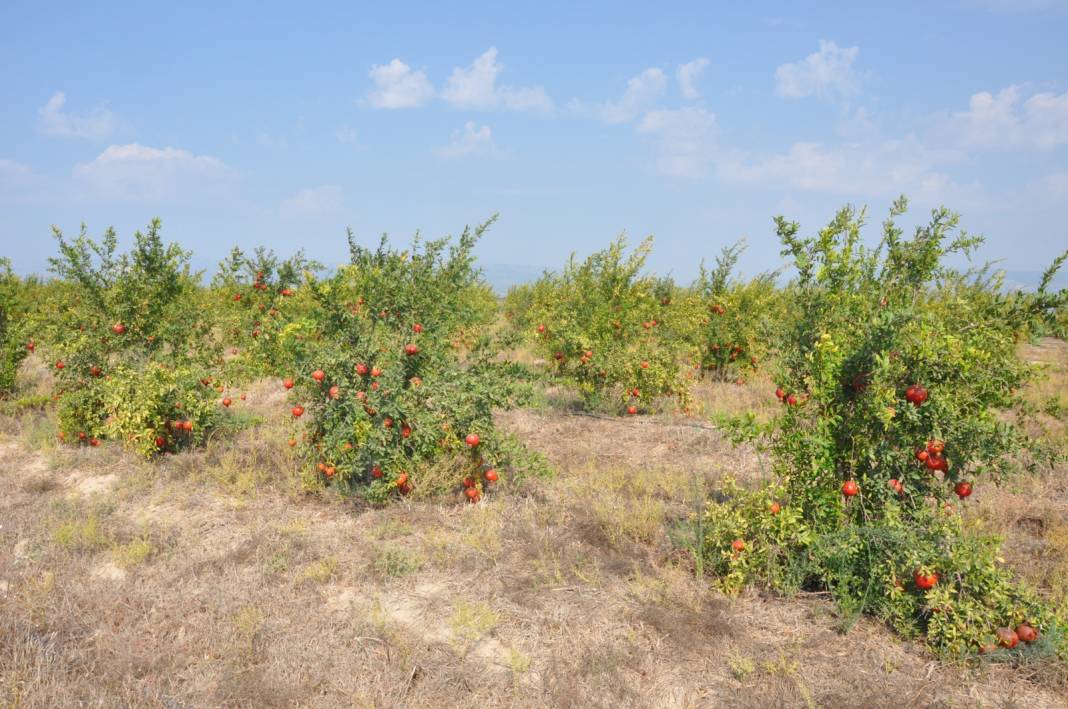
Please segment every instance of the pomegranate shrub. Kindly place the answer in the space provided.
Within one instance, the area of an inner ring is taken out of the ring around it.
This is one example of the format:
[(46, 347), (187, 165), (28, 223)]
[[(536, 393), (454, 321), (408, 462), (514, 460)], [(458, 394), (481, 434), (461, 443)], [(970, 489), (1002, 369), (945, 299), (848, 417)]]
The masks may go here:
[(513, 298), (513, 303), (526, 305), (527, 310), (519, 321), (529, 328), (528, 335), (556, 378), (575, 384), (587, 406), (634, 414), (648, 411), (657, 397), (675, 395), (685, 404), (688, 400), (686, 383), (679, 370), (687, 345), (678, 328), (686, 324), (674, 315), (671, 284), (641, 274), (652, 243), (649, 238), (628, 255), (623, 237), (579, 263), (573, 256), (561, 274), (548, 274)]
[(78, 237), (70, 241), (56, 228), (60, 255), (50, 259), (50, 269), (59, 279), (49, 287), (50, 299), (39, 308), (40, 335), (54, 370), (60, 436), (68, 443), (96, 446), (104, 439), (115, 438), (146, 456), (199, 442), (215, 422), (214, 393), (209, 385), (215, 360), (209, 337), (211, 326), (195, 273), (190, 270), (188, 253), (175, 244), (163, 244), (158, 219), (144, 232), (136, 232), (130, 252), (120, 254), (116, 234), (110, 228), (98, 243), (87, 236), (84, 226)]
[(781, 317), (782, 298), (775, 285), (776, 273), (763, 274), (749, 281), (730, 277), (743, 248), (740, 243), (723, 249), (711, 271), (702, 264), (699, 276), (683, 300), (689, 311), (679, 319), (691, 327), (685, 333), (697, 360), (693, 365), (705, 376), (721, 381), (740, 381), (756, 370), (767, 351), (768, 334)]
[(286, 362), (286, 354), (281, 344), (281, 332), (309, 309), (311, 303), (298, 290), (306, 275), (322, 269), (322, 264), (305, 258), (302, 251), (287, 259), (280, 259), (271, 251), (259, 246), (250, 255), (235, 247), (220, 265), (211, 288), (217, 320), (217, 326), (227, 347), (238, 352), (227, 361), (225, 378), (230, 382), (245, 381), (277, 371)]
[(30, 329), (27, 322), (30, 295), (26, 284), (12, 272), (10, 261), (0, 257), (0, 397), (10, 394), (14, 389), (17, 371), (23, 359), (36, 348), (36, 343), (30, 335)]
[[(497, 361), (497, 347), (489, 334), (497, 306), (474, 264), (472, 249), (489, 224), (465, 231), (454, 245), (447, 238), (423, 243), (417, 239), (410, 251), (395, 251), (384, 238), (374, 251), (358, 245), (350, 234), (351, 262), (326, 280), (310, 280), (306, 287), (313, 306), (304, 317), (287, 326), (281, 335), (292, 364), (281, 385), (291, 389), (289, 411), (295, 422), (294, 445), (300, 443), (315, 474), (325, 483), (361, 493), (374, 502), (409, 493), (431, 479), (431, 467), (444, 465), (449, 471), (446, 483), (474, 503), (506, 474), (521, 474), (526, 462), (518, 445), (493, 427), (493, 409), (514, 405), (530, 393), (520, 368)], [(433, 477), (435, 486), (442, 487), (440, 477)]]
[[(745, 491), (730, 483), (707, 514), (706, 560), (717, 569), (725, 589), (757, 582), (781, 589), (819, 588), (829, 590), (847, 619), (866, 613), (885, 620), (905, 635), (923, 635), (935, 652), (956, 656), (993, 651), (1036, 654), (1065, 652), (1064, 622), (998, 562), (998, 540), (986, 534), (966, 511), (972, 491), (1050, 461), (1053, 451), (1021, 430), (1028, 411), (1018, 394), (1033, 370), (1016, 356), (1017, 337), (1027, 322), (1049, 317), (1068, 297), (1042, 289), (1035, 293), (1007, 293), (981, 272), (959, 273), (946, 264), (947, 257), (969, 256), (982, 240), (959, 231), (957, 216), (942, 209), (908, 239), (895, 222), (906, 207), (903, 199), (894, 205), (876, 249), (861, 243), (862, 216), (847, 208), (813, 238), (801, 238), (797, 224), (777, 219), (778, 234), (798, 274), (789, 291), (792, 303), (777, 344), (780, 365), (774, 381), (783, 414), (763, 429), (747, 421), (734, 422), (737, 435), (757, 437), (773, 454), (775, 482), (759, 490)], [(1035, 640), (1016, 645), (1001, 638), (1022, 625), (1036, 630)]]

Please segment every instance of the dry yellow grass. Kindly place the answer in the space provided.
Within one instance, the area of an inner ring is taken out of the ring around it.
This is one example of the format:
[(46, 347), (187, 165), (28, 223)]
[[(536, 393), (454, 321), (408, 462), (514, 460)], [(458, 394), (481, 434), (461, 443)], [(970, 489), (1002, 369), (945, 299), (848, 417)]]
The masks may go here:
[[(841, 636), (832, 607), (821, 596), (724, 598), (694, 576), (688, 557), (670, 542), (668, 531), (694, 508), (696, 492), (728, 473), (753, 482), (766, 478), (766, 463), (751, 449), (736, 450), (702, 420), (672, 415), (635, 419), (581, 416), (552, 409), (501, 414), (499, 423), (548, 456), (558, 477), (502, 486), (472, 507), (441, 496), (372, 509), (320, 492), (309, 494), (284, 441), (271, 399), (276, 382), (249, 388), (246, 405), (268, 419), (264, 425), (153, 465), (131, 459), (112, 445), (90, 451), (43, 449), (34, 442), (48, 420), (30, 412), (0, 424), (0, 705), (17, 707), (110, 706), (622, 707), (911, 706), (1065, 706), (1063, 688), (1005, 667), (968, 668), (936, 663), (917, 645), (900, 641), (881, 625), (864, 620)], [(1068, 488), (1063, 467), (1008, 489), (978, 489), (976, 511), (1007, 536), (1006, 559), (1055, 597), (1068, 587)], [(766, 409), (767, 384), (703, 384), (698, 396), (710, 410)]]

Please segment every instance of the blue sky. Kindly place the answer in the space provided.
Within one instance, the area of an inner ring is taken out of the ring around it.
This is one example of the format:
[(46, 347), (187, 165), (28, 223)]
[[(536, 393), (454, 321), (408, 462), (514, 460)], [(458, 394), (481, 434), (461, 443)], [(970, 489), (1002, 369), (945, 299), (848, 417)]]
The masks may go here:
[(701, 259), (744, 236), (750, 245), (741, 266), (749, 274), (781, 263), (771, 217), (783, 213), (813, 231), (845, 203), (868, 204), (875, 227), (897, 193), (911, 197), (915, 219), (942, 203), (961, 212), (966, 227), (989, 238), (982, 255), (1012, 270), (1038, 270), (1068, 244), (1068, 7), (1064, 0), (935, 0), (921, 3), (746, 3), (466, 3), (462, 4), (74, 3), (5, 2), (0, 10), (0, 248), (22, 272), (42, 272), (53, 249), (51, 223), (73, 233), (84, 220), (94, 235), (113, 224), (125, 238), (155, 215), (164, 219), (164, 234), (194, 251), (197, 265), (210, 268), (233, 245), (267, 245), (286, 255), (299, 248), (331, 265), (346, 258), (345, 226), (370, 244), (385, 230), (404, 243), (416, 229), (437, 237), (500, 212), (500, 221), (479, 247), (480, 262), (492, 269), (513, 264), (517, 273), (560, 266), (571, 252), (589, 253), (625, 230), (633, 238), (656, 235), (651, 267), (688, 281)]

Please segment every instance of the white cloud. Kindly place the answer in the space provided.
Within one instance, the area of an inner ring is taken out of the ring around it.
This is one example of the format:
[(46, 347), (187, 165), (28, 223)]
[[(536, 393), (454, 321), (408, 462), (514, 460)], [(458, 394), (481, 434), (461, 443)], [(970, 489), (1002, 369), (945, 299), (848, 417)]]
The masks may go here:
[(1019, 86), (1009, 86), (994, 95), (988, 92), (980, 92), (971, 97), (968, 110), (954, 115), (951, 130), (954, 135), (962, 136), (966, 145), (995, 149), (1026, 148), (1040, 150), (1050, 150), (1068, 144), (1068, 92), (1058, 95), (1051, 93), (1036, 93), (1021, 103), (1021, 90)]
[(648, 68), (640, 74), (630, 79), (626, 90), (619, 101), (606, 103), (601, 107), (599, 112), (602, 120), (608, 123), (623, 123), (634, 119), (663, 94), (667, 83), (667, 78), (659, 68)]
[(424, 71), (413, 71), (407, 64), (395, 58), (389, 64), (382, 66), (376, 65), (371, 68), (369, 75), (376, 87), (367, 93), (367, 100), (374, 108), (392, 109), (418, 107), (430, 101), (435, 91)]
[(553, 103), (542, 87), (517, 88), (508, 86), (497, 86), (496, 82), (505, 67), (497, 61), (498, 50), (492, 47), (481, 55), (467, 68), (454, 68), (441, 94), (442, 99), (458, 108), (485, 110), (499, 108), (522, 111), (529, 110), (548, 112), (553, 109)]
[(283, 201), (281, 205), (281, 212), (288, 216), (307, 216), (314, 217), (335, 213), (340, 210), (343, 204), (343, 189), (338, 185), (329, 184), (316, 187), (303, 189)]
[(155, 148), (133, 143), (125, 145), (112, 145), (90, 162), (74, 165), (73, 176), (80, 186), (95, 196), (120, 199), (156, 199), (174, 196), (184, 191), (209, 189), (228, 176), (230, 170), (215, 157), (194, 155), (188, 151), (171, 147)]
[(659, 173), (676, 177), (699, 177), (705, 174), (714, 155), (716, 132), (716, 119), (714, 114), (703, 108), (689, 107), (675, 110), (655, 110), (646, 114), (636, 128), (638, 133), (655, 137), (657, 154), (656, 166)]
[(453, 133), (450, 144), (433, 150), (436, 155), (443, 158), (453, 158), (469, 156), (486, 155), (495, 153), (497, 149), (493, 141), (491, 127), (484, 125), (477, 129), (475, 123), (470, 121), (465, 124), (463, 132), (457, 131)]
[(700, 97), (700, 92), (694, 84), (703, 74), (709, 63), (708, 58), (699, 58), (695, 60), (679, 66), (676, 72), (676, 77), (679, 84), (680, 92), (684, 98), (692, 100)]
[(853, 94), (859, 89), (859, 79), (852, 67), (859, 51), (859, 47), (840, 48), (833, 42), (821, 40), (819, 51), (809, 55), (803, 60), (779, 66), (776, 71), (776, 91), (778, 95), (790, 98), (800, 98), (815, 95), (821, 97), (828, 97)]
[(797, 142), (785, 153), (754, 157), (735, 152), (720, 162), (716, 169), (720, 178), (729, 182), (784, 185), (794, 189), (846, 195), (877, 196), (892, 196), (903, 193), (926, 200), (939, 200), (951, 195), (954, 200), (964, 199), (962, 193), (939, 166), (953, 162), (960, 156), (952, 151), (931, 151), (912, 135), (905, 138), (878, 142), (854, 142), (832, 145), (810, 142)]
[(99, 107), (82, 116), (62, 112), (63, 107), (66, 101), (65, 94), (58, 90), (39, 111), (38, 128), (43, 133), (47, 135), (93, 139), (102, 139), (108, 137), (117, 129), (118, 123), (117, 117), (105, 108)]
[(349, 126), (343, 126), (336, 129), (335, 136), (338, 142), (345, 144), (355, 144), (357, 140), (357, 134), (355, 130)]

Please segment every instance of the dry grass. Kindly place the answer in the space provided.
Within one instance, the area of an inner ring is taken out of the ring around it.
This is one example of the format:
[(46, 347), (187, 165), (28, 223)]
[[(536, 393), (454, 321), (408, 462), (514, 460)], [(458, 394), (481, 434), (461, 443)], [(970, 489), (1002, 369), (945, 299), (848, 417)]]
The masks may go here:
[[(370, 509), (309, 488), (296, 470), (273, 402), (275, 381), (249, 388), (243, 407), (265, 418), (265, 424), (153, 465), (130, 459), (113, 445), (90, 451), (39, 449), (32, 434), (43, 422), (0, 421), (0, 576), (0, 705), (24, 707), (91, 706), (720, 707), (813, 706), (1065, 706), (1061, 690), (1006, 667), (966, 668), (935, 663), (919, 646), (900, 642), (880, 625), (863, 620), (842, 636), (831, 606), (821, 598), (721, 597), (696, 577), (666, 531), (696, 505), (695, 494), (728, 473), (751, 482), (766, 478), (766, 464), (751, 450), (735, 450), (702, 420), (671, 415), (623, 419), (581, 416), (554, 410), (509, 412), (499, 423), (545, 454), (559, 473), (555, 479), (504, 484), (475, 506), (445, 496)], [(1008, 535), (1006, 558), (1055, 595), (1068, 586), (1068, 492), (1063, 469), (1003, 491), (979, 490), (977, 509)], [(702, 385), (699, 397), (709, 409), (765, 409), (766, 383)]]

